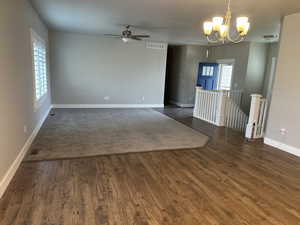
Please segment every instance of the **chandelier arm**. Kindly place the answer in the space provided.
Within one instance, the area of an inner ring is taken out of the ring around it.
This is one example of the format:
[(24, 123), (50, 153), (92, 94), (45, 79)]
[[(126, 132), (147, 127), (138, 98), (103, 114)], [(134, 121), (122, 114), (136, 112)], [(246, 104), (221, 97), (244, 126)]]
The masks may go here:
[[(229, 10), (226, 14), (226, 23), (228, 27), (227, 38), (230, 42), (237, 43), (239, 43), (243, 41), (244, 39), (244, 37), (239, 34), (236, 36), (238, 37), (232, 38), (230, 34), (231, 32), (230, 33), (231, 21), (231, 11)], [(229, 4), (230, 4), (230, 0), (229, 0)]]
[(219, 35), (218, 36), (219, 32), (215, 32), (214, 34), (215, 38), (215, 40), (220, 41), (218, 42), (222, 41), (222, 37), (221, 39)]
[(221, 41), (219, 39), (215, 39), (215, 40), (209, 38), (209, 35), (206, 35), (208, 42), (213, 43), (218, 43)]
[(242, 42), (245, 38), (244, 36), (239, 35), (235, 38), (233, 38), (231, 37), (229, 32), (228, 31), (227, 38), (228, 40), (234, 43), (238, 43)]
[(235, 43), (239, 43), (244, 41), (245, 37), (241, 36), (240, 39), (241, 40), (235, 41), (233, 42)]

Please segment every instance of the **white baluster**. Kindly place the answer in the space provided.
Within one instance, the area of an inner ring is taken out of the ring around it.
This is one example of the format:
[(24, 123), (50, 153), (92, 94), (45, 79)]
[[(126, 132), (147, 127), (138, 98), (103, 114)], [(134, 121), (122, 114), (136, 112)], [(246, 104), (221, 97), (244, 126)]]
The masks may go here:
[(219, 92), (217, 96), (216, 107), (216, 124), (219, 126), (224, 126), (225, 124), (225, 119), (226, 101), (227, 99), (225, 94), (222, 90), (221, 92)]

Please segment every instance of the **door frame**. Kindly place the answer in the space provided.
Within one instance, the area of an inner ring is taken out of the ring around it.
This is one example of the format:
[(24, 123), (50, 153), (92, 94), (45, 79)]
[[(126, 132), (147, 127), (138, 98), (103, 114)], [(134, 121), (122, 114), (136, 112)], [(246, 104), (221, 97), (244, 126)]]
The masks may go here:
[(266, 115), (265, 128), (264, 126), (265, 132), (268, 125), (268, 122), (270, 113), (270, 109), (272, 98), (274, 87), (276, 77), (277, 73), (277, 68), (278, 56), (273, 56), (271, 59), (270, 69), (269, 73), (269, 77), (267, 91), (265, 94), (266, 96), (265, 95), (267, 102), (267, 108)]
[(270, 73), (268, 85), (267, 90), (266, 97), (269, 102), (271, 102), (273, 90), (275, 80), (276, 70), (277, 61), (277, 57), (272, 57), (271, 60), (270, 71), (269, 71)]
[[(235, 75), (235, 61), (237, 61), (233, 58), (229, 58), (231, 59), (219, 59), (215, 61), (219, 64), (231, 64), (232, 66), (232, 72), (230, 88), (232, 91), (232, 88), (236, 88), (234, 87), (233, 86), (233, 82)], [(221, 73), (221, 69), (219, 69), (218, 79), (217, 83), (218, 82), (217, 86), (219, 87), (220, 77)]]

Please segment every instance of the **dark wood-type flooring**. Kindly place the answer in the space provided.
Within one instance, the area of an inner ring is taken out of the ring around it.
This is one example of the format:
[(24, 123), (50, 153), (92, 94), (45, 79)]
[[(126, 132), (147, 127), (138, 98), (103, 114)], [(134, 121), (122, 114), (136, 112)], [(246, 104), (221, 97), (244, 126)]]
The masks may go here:
[(210, 136), (211, 140), (207, 146), (201, 149), (138, 153), (134, 153), (126, 155), (114, 155), (80, 159), (23, 163), (17, 173), (0, 203), (0, 225), (250, 225), (295, 225), (300, 224), (300, 158), (267, 146), (259, 142), (246, 142), (241, 135), (227, 130), (215, 127), (205, 122), (192, 118), (190, 109), (167, 108), (158, 110), (185, 124)]

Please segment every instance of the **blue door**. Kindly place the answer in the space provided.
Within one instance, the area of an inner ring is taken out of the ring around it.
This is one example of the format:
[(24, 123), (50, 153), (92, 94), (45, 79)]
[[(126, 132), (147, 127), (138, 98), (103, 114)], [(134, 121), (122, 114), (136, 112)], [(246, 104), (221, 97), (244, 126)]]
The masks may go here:
[(197, 86), (199, 86), (203, 87), (204, 90), (214, 90), (217, 88), (217, 84), (219, 71), (219, 64), (215, 63), (200, 63), (199, 66), (198, 75)]

